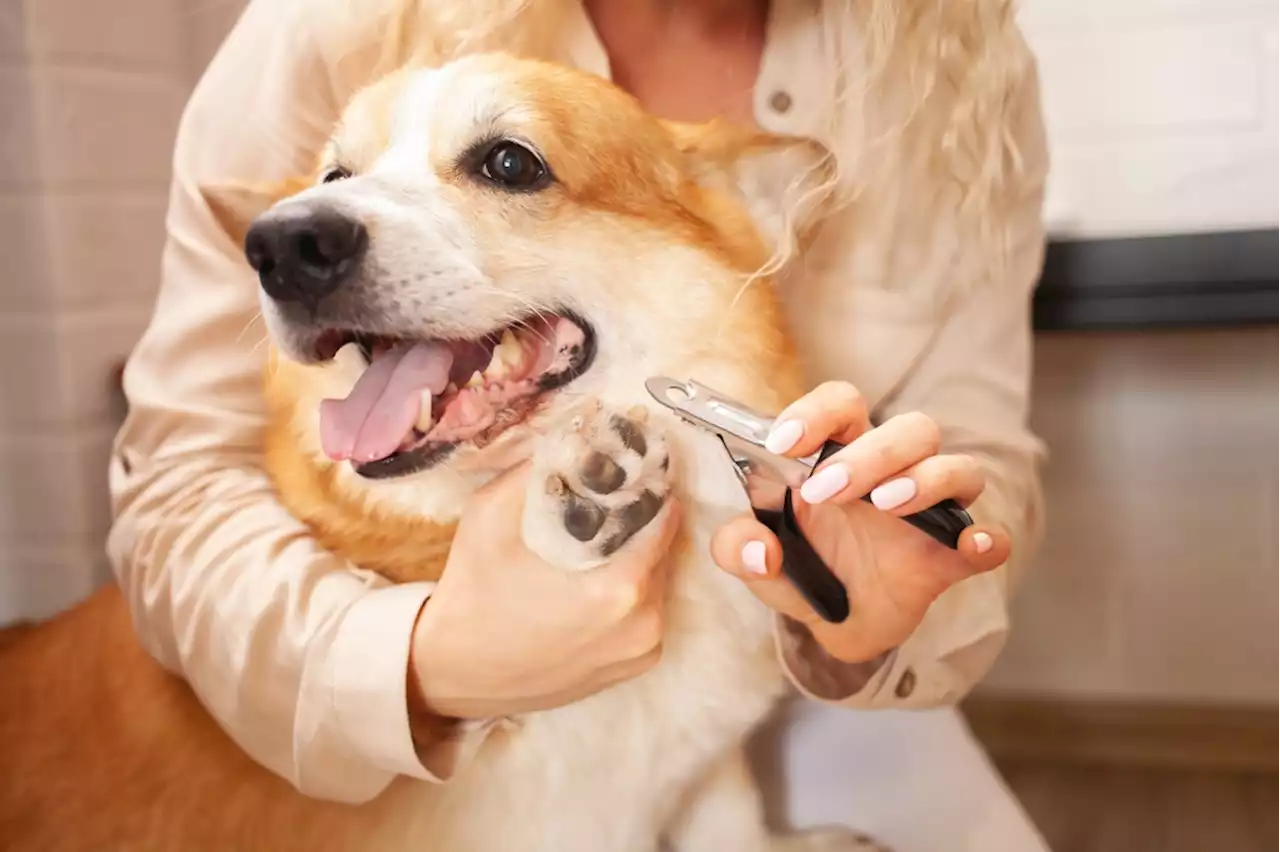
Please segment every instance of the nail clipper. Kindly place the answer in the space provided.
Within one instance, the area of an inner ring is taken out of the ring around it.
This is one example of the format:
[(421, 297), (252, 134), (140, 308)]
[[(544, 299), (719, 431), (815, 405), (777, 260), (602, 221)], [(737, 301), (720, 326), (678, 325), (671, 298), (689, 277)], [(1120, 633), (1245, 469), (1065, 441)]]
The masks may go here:
[[(657, 376), (646, 380), (646, 388), (656, 400), (688, 423), (717, 435), (736, 471), (757, 519), (775, 533), (783, 548), (783, 572), (821, 617), (834, 624), (846, 620), (851, 609), (844, 585), (809, 544), (796, 520), (791, 491), (801, 486), (821, 463), (845, 445), (829, 440), (820, 451), (798, 460), (774, 454), (765, 448), (765, 442), (775, 418), (753, 410), (697, 382)], [(952, 499), (948, 499), (902, 519), (954, 550), (964, 529), (974, 523), (968, 513)]]

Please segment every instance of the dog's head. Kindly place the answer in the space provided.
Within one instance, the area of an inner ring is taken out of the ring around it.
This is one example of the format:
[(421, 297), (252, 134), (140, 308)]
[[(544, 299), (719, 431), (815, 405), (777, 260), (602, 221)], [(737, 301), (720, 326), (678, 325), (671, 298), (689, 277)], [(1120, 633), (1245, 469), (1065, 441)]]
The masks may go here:
[[(365, 89), (350, 103), (307, 187), (271, 205), (241, 231), (248, 260), (260, 277), (263, 314), (272, 340), (283, 357), (276, 389), (295, 408), (298, 443), (367, 479), (400, 478), (429, 469), (447, 458), (453, 470), (507, 464), (534, 427), (559, 414), (583, 393), (621, 404), (644, 401), (643, 379), (658, 372), (686, 376), (719, 363), (766, 371), (788, 346), (768, 282), (749, 281), (817, 204), (831, 175), (825, 150), (815, 143), (726, 127), (673, 125), (651, 118), (633, 99), (599, 78), (558, 66), (483, 54), (436, 69), (402, 71)], [(208, 197), (233, 233), (254, 203), (214, 192)]]

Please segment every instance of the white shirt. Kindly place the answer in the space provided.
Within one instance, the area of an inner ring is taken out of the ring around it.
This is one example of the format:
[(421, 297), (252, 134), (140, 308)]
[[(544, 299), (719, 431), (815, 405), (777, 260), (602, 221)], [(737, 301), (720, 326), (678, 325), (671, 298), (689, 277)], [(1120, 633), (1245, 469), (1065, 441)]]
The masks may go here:
[[(176, 147), (162, 283), (153, 321), (131, 357), (124, 378), (131, 411), (117, 441), (110, 479), (116, 514), (108, 549), (143, 643), (160, 662), (184, 676), (210, 712), (251, 756), (311, 795), (358, 803), (376, 796), (398, 772), (438, 781), (474, 748), (483, 732), (444, 745), (425, 767), (410, 738), (405, 690), (410, 634), (430, 584), (395, 585), (353, 569), (322, 549), (277, 501), (260, 463), (259, 433), (265, 418), (261, 379), (265, 356), (253, 273), (201, 201), (198, 184), (273, 178), (305, 172), (340, 109), (341, 82), (304, 25), (317, 4), (293, 5), (293, 0), (253, 0), (198, 86), (184, 115)], [(1005, 190), (1015, 209), (1006, 221), (1012, 251), (997, 280), (978, 281), (973, 253), (931, 209), (939, 188), (903, 179), (893, 201), (841, 213), (825, 224), (816, 245), (779, 285), (813, 382), (835, 377), (855, 383), (880, 415), (922, 409), (942, 425), (945, 451), (973, 453), (987, 463), (988, 487), (971, 514), (1010, 527), (1018, 555), (1030, 550), (1040, 528), (1039, 445), (1026, 428), (1031, 348), (1029, 298), (1041, 265), (1044, 235), (1039, 215), (1046, 159), (1035, 69), (1028, 57), (1013, 87), (1013, 129), (1024, 166)], [(934, 604), (918, 631), (852, 696), (819, 652), (782, 630), (778, 636), (784, 664), (801, 691), (855, 707), (913, 707), (957, 700), (988, 669), (1007, 633), (1006, 594), (1011, 565), (953, 587)], [(834, 71), (824, 59), (816, 0), (775, 1), (755, 97), (756, 119), (766, 130), (819, 136), (833, 106), (818, 94)], [(608, 60), (584, 13), (575, 4), (560, 35), (560, 59), (608, 76)]]

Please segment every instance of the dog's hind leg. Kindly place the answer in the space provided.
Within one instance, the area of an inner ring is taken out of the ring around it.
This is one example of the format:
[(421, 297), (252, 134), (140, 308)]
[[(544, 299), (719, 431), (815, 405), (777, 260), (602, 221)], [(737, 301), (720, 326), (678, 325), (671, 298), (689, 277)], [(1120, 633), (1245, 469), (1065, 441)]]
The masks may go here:
[(843, 828), (828, 828), (774, 835), (766, 826), (761, 796), (743, 749), (739, 747), (730, 751), (701, 781), (691, 792), (666, 836), (671, 852), (719, 852), (732, 849), (736, 852), (891, 852), (870, 838)]

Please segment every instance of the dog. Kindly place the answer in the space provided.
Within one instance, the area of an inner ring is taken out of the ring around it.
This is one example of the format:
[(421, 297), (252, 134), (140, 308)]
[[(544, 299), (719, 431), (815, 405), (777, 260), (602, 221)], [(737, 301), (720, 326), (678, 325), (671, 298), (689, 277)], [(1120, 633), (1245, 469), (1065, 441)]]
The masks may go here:
[(742, 744), (787, 688), (773, 649), (771, 612), (709, 560), (709, 538), (716, 527), (748, 506), (716, 441), (681, 424), (648, 397), (643, 380), (658, 374), (695, 378), (760, 410), (777, 411), (802, 392), (802, 373), (766, 271), (801, 243), (835, 177), (830, 155), (819, 143), (720, 124), (690, 125), (659, 121), (612, 84), (581, 71), (500, 54), (480, 54), (434, 68), (399, 70), (356, 94), (311, 176), (276, 187), (209, 187), (206, 200), (262, 280), (262, 310), (273, 348), (267, 373), (266, 464), (283, 503), (335, 554), (397, 582), (439, 579), (461, 504), (500, 471), (528, 459), (532, 466), (520, 530), (529, 549), (564, 571), (591, 571), (643, 535), (672, 493), (685, 506), (682, 531), (668, 557), (672, 572), (661, 660), (648, 672), (570, 705), (512, 719), (444, 786), (400, 778), (373, 802), (356, 808), (308, 799), (248, 758), (217, 726), (184, 684), (161, 670), (136, 643), (119, 590), (108, 588), (73, 610), (0, 645), (0, 742), (6, 773), (0, 784), (0, 846), (10, 850), (432, 850), (436, 852), (650, 852), (664, 846), (681, 852), (870, 849), (866, 841), (840, 829), (777, 836), (767, 831)]

